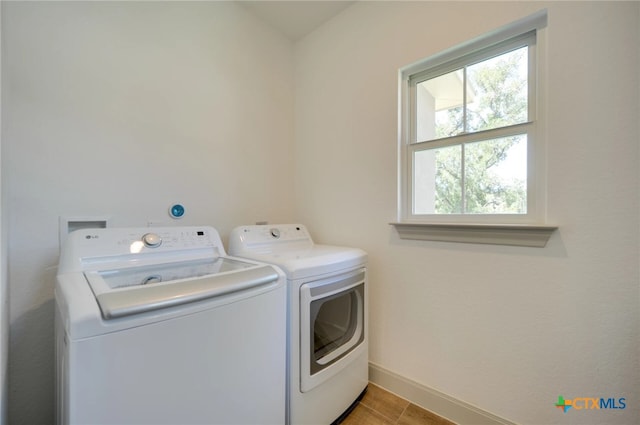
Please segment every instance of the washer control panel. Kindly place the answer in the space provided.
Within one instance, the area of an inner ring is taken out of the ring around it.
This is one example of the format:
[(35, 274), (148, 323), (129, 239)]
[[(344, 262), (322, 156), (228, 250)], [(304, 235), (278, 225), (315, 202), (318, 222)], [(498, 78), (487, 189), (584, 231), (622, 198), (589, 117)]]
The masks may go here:
[(149, 228), (146, 232), (132, 231), (117, 240), (118, 245), (123, 246), (132, 246), (138, 244), (150, 250), (176, 250), (215, 246), (216, 240), (219, 236), (204, 228)]
[(70, 233), (68, 243), (73, 238), (72, 252), (68, 249), (62, 252), (66, 255), (80, 259), (84, 263), (98, 264), (103, 259), (121, 257), (130, 261), (145, 261), (146, 256), (150, 256), (154, 254), (171, 255), (190, 255), (197, 250), (209, 252), (207, 255), (227, 255), (218, 233), (214, 228), (207, 226), (197, 227), (191, 226), (183, 227), (159, 227), (82, 229)]

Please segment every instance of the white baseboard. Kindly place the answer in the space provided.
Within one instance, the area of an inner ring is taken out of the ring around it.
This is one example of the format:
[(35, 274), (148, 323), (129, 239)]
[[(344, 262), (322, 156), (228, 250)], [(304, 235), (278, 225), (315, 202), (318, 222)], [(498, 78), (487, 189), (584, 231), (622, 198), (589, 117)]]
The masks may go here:
[(413, 403), (460, 425), (516, 425), (515, 423), (502, 418), (428, 387), (394, 373), (380, 366), (369, 362), (369, 381)]

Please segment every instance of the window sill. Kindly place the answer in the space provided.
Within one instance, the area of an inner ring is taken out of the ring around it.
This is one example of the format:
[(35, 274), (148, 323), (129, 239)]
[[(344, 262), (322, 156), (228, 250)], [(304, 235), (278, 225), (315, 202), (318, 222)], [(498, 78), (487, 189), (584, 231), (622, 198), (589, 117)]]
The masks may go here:
[(536, 247), (544, 247), (557, 226), (527, 225), (460, 224), (440, 223), (406, 223), (394, 222), (390, 224), (396, 228), (401, 239), (468, 243)]

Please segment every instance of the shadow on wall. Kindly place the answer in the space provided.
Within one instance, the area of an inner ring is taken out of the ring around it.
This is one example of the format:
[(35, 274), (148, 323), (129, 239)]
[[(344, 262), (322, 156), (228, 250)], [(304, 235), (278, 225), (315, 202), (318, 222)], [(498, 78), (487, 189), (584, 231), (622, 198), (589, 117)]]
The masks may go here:
[(54, 424), (54, 370), (55, 365), (54, 356), (54, 323), (55, 303), (54, 299), (49, 299), (38, 307), (30, 310), (13, 321), (10, 326), (9, 369), (9, 423), (36, 424)]

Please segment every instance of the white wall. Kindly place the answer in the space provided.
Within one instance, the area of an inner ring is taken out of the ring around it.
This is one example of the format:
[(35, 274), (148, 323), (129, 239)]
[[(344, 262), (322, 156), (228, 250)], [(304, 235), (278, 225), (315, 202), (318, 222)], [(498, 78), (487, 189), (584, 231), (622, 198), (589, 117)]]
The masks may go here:
[[(639, 52), (640, 5), (636, 2), (554, 2), (359, 2), (296, 45), (296, 216), (307, 224), (318, 241), (360, 246), (370, 252), (370, 360), (381, 367), (517, 423), (629, 424), (640, 418), (638, 381), (639, 301), (638, 238)], [(389, 222), (396, 220), (398, 69), (416, 61), (547, 7), (548, 11), (548, 87), (546, 112), (548, 120), (548, 221), (561, 226), (544, 249), (400, 240)], [(553, 406), (558, 397), (626, 397), (627, 409), (617, 411), (561, 411)]]
[[(234, 225), (262, 220), (306, 222), (318, 241), (360, 246), (371, 254), (371, 360), (382, 367), (514, 421), (525, 423), (633, 423), (638, 416), (638, 257), (638, 138), (639, 3), (603, 3), (359, 2), (297, 45), (294, 74), (291, 44), (231, 3), (2, 2), (2, 184), (6, 187), (2, 218), (9, 221), (9, 279), (11, 323), (9, 423), (51, 423), (53, 407), (53, 291), (58, 251), (58, 215), (111, 215), (113, 225), (146, 225), (148, 220), (167, 220), (167, 207), (177, 200), (188, 207), (183, 224), (214, 224), (225, 235)], [(548, 217), (561, 227), (544, 249), (401, 241), (387, 223), (396, 219), (397, 79), (398, 68), (545, 7), (549, 8), (548, 173)], [(631, 401), (623, 412), (561, 412), (552, 406), (560, 393), (567, 397), (591, 396), (624, 397)], [(295, 82), (295, 155), (292, 123)]]
[(44, 424), (53, 422), (53, 292), (58, 256), (58, 216), (112, 216), (112, 226), (146, 226), (148, 220), (170, 221), (166, 210), (177, 200), (187, 207), (180, 225), (212, 224), (225, 236), (233, 226), (264, 220), (272, 222), (292, 221), (293, 195), (292, 173), (293, 95), (292, 43), (248, 14), (242, 7), (226, 2), (2, 2), (3, 73), (3, 138), (2, 167), (7, 179), (9, 226), (9, 279), (11, 324), (9, 420), (16, 424)]
[[(7, 222), (8, 214), (5, 213), (6, 201), (5, 179), (2, 177), (5, 171), (4, 167), (0, 167), (0, 424), (7, 424), (8, 408), (8, 378), (7, 374), (8, 368), (9, 321), (7, 265), (8, 256), (7, 241)], [(0, 112), (0, 165), (2, 156), (2, 121)], [(2, 16), (2, 9), (0, 6), (0, 46), (2, 45), (2, 32), (1, 28)], [(2, 59), (2, 49), (0, 48), (0, 82), (2, 77), (1, 67)], [(0, 85), (0, 100), (2, 97), (1, 83)]]

